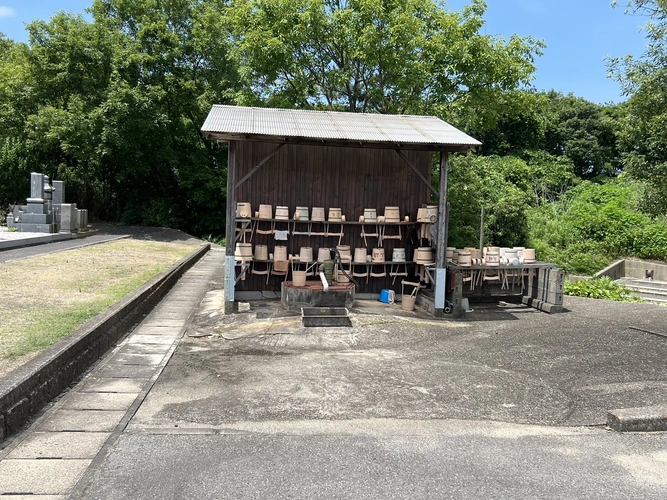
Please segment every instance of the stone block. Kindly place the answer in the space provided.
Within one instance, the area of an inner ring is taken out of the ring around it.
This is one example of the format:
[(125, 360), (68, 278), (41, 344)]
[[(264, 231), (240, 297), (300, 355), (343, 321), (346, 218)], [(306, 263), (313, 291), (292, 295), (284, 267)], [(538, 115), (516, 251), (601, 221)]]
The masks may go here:
[(49, 214), (49, 203), (36, 203), (30, 202), (26, 205), (21, 207), (22, 213), (43, 214)]
[(84, 209), (79, 209), (81, 210), (77, 210), (78, 216), (78, 226), (79, 230), (86, 230), (88, 226), (88, 210)]
[(30, 197), (27, 202), (31, 202), (31, 201), (39, 203), (43, 200), (44, 184), (44, 175), (40, 173), (32, 172), (31, 176)]
[(50, 224), (49, 218), (49, 214), (35, 213), (23, 213), (21, 216), (21, 223), (28, 224)]
[(667, 431), (667, 406), (657, 407), (631, 408), (614, 410), (609, 411), (607, 415), (607, 425), (614, 430), (618, 432), (644, 432)]
[(26, 224), (20, 223), (22, 224), (15, 224), (15, 226), (19, 231), (37, 233), (47, 233), (51, 234), (55, 233), (57, 228), (55, 224)]
[(77, 232), (78, 228), (78, 215), (76, 207), (76, 204), (62, 204), (60, 211), (60, 232)]
[(65, 181), (54, 180), (51, 184), (54, 189), (52, 196), (52, 201), (54, 205), (59, 205), (65, 203)]
[(12, 215), (7, 215), (6, 221), (8, 229), (9, 228), (13, 228), (14, 226), (14, 216)]

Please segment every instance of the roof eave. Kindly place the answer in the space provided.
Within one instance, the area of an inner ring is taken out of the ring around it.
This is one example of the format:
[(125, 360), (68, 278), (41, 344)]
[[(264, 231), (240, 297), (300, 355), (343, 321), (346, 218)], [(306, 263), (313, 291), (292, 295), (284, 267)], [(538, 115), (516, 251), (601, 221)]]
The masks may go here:
[(428, 151), (467, 152), (475, 149), (481, 147), (481, 143), (473, 144), (425, 143), (398, 143), (383, 141), (359, 141), (340, 139), (322, 139), (290, 136), (286, 137), (271, 135), (243, 134), (224, 133), (201, 130), (205, 137), (220, 143), (227, 143), (230, 141), (245, 141), (323, 146), (354, 147), (361, 148), (384, 149), (394, 149)]

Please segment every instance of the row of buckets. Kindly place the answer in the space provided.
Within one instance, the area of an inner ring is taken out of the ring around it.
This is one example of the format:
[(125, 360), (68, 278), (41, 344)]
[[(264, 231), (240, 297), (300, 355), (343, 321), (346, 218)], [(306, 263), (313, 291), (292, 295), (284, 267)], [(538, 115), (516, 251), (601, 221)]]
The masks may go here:
[[(312, 247), (301, 247), (299, 254), (295, 256), (288, 253), (286, 246), (276, 245), (270, 254), (268, 246), (259, 244), (254, 246), (250, 243), (237, 243), (235, 251), (236, 260), (242, 262), (249, 262), (253, 260), (264, 261), (270, 260), (275, 261), (322, 262), (332, 259), (330, 248), (319, 248), (316, 261)], [(354, 248), (354, 256), (349, 245), (338, 245), (336, 248), (340, 254), (342, 262), (359, 264), (366, 263), (376, 263), (380, 264), (386, 262), (385, 248), (373, 248), (369, 255), (367, 247)], [(434, 250), (429, 247), (420, 247), (413, 250), (413, 262), (419, 265), (430, 265), (434, 263)], [(406, 262), (406, 248), (394, 248), (392, 252), (391, 261), (395, 263)]]
[(513, 265), (532, 264), (536, 262), (536, 256), (535, 249), (522, 247), (485, 247), (481, 250), (476, 248), (468, 247), (461, 249), (457, 249), (453, 247), (447, 247), (446, 256), (447, 262), (460, 266), (465, 267), (473, 265), (484, 265), (492, 267), (503, 265)]
[[(293, 220), (321, 222), (327, 221), (332, 222), (344, 222), (346, 219), (342, 212), (341, 208), (333, 207), (328, 209), (328, 216), (325, 220), (326, 211), (324, 207), (315, 207), (297, 206), (293, 213), (288, 206), (275, 206), (275, 220), (290, 220), (290, 213)], [(410, 222), (409, 216), (401, 217), (400, 206), (385, 206), (384, 215), (378, 215), (377, 208), (365, 208), (363, 214), (359, 216), (359, 222), (382, 223), (396, 223), (401, 221)], [(254, 217), (258, 219), (274, 219), (273, 205), (260, 204), (258, 210), (254, 212), (250, 202), (237, 202), (236, 217), (242, 219)], [(416, 221), (424, 223), (433, 223), (437, 221), (438, 213), (438, 205), (429, 205), (418, 209)]]

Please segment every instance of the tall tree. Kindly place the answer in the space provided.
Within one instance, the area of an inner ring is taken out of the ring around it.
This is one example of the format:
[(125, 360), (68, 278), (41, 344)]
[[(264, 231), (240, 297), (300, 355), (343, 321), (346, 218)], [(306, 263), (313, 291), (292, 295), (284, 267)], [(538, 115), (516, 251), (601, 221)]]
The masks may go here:
[(476, 0), (459, 12), (451, 12), (435, 0), (233, 0), (228, 11), (236, 55), (243, 73), (253, 93), (245, 96), (246, 102), (264, 102), (268, 105), (334, 109), (361, 112), (434, 114), (459, 121), (463, 120), (482, 129), (494, 124), (501, 108), (521, 108), (520, 95), (508, 99), (508, 94), (530, 83), (534, 69), (533, 59), (544, 45), (531, 37), (514, 36), (507, 40), (482, 33), (486, 3)]
[(626, 12), (648, 16), (649, 20), (645, 28), (648, 45), (646, 52), (639, 58), (628, 56), (610, 60), (610, 72), (621, 84), (626, 94), (630, 97), (627, 104), (628, 113), (621, 136), (626, 153), (623, 158), (623, 165), (627, 172), (634, 177), (643, 181), (645, 186), (644, 209), (655, 215), (667, 215), (667, 3), (663, 0), (630, 0), (626, 6)]

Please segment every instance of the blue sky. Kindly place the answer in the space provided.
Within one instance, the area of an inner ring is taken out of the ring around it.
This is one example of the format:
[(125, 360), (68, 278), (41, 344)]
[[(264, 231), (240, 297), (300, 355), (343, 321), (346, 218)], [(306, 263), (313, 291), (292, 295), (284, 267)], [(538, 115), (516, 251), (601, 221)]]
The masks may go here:
[[(487, 0), (486, 25), (484, 29), (486, 33), (506, 37), (515, 34), (524, 36), (531, 35), (546, 42), (547, 46), (542, 57), (537, 59), (534, 86), (540, 90), (554, 89), (566, 93), (573, 93), (594, 102), (618, 102), (624, 100), (617, 83), (606, 77), (605, 56), (641, 55), (645, 45), (645, 39), (640, 29), (647, 19), (624, 14), (622, 7), (611, 8), (611, 0)], [(93, 0), (0, 0), (0, 31), (16, 41), (27, 41), (24, 24), (36, 18), (46, 20), (58, 10), (66, 10), (77, 13), (83, 13)], [(447, 5), (452, 9), (459, 10), (468, 4), (470, 0), (446, 0)]]

